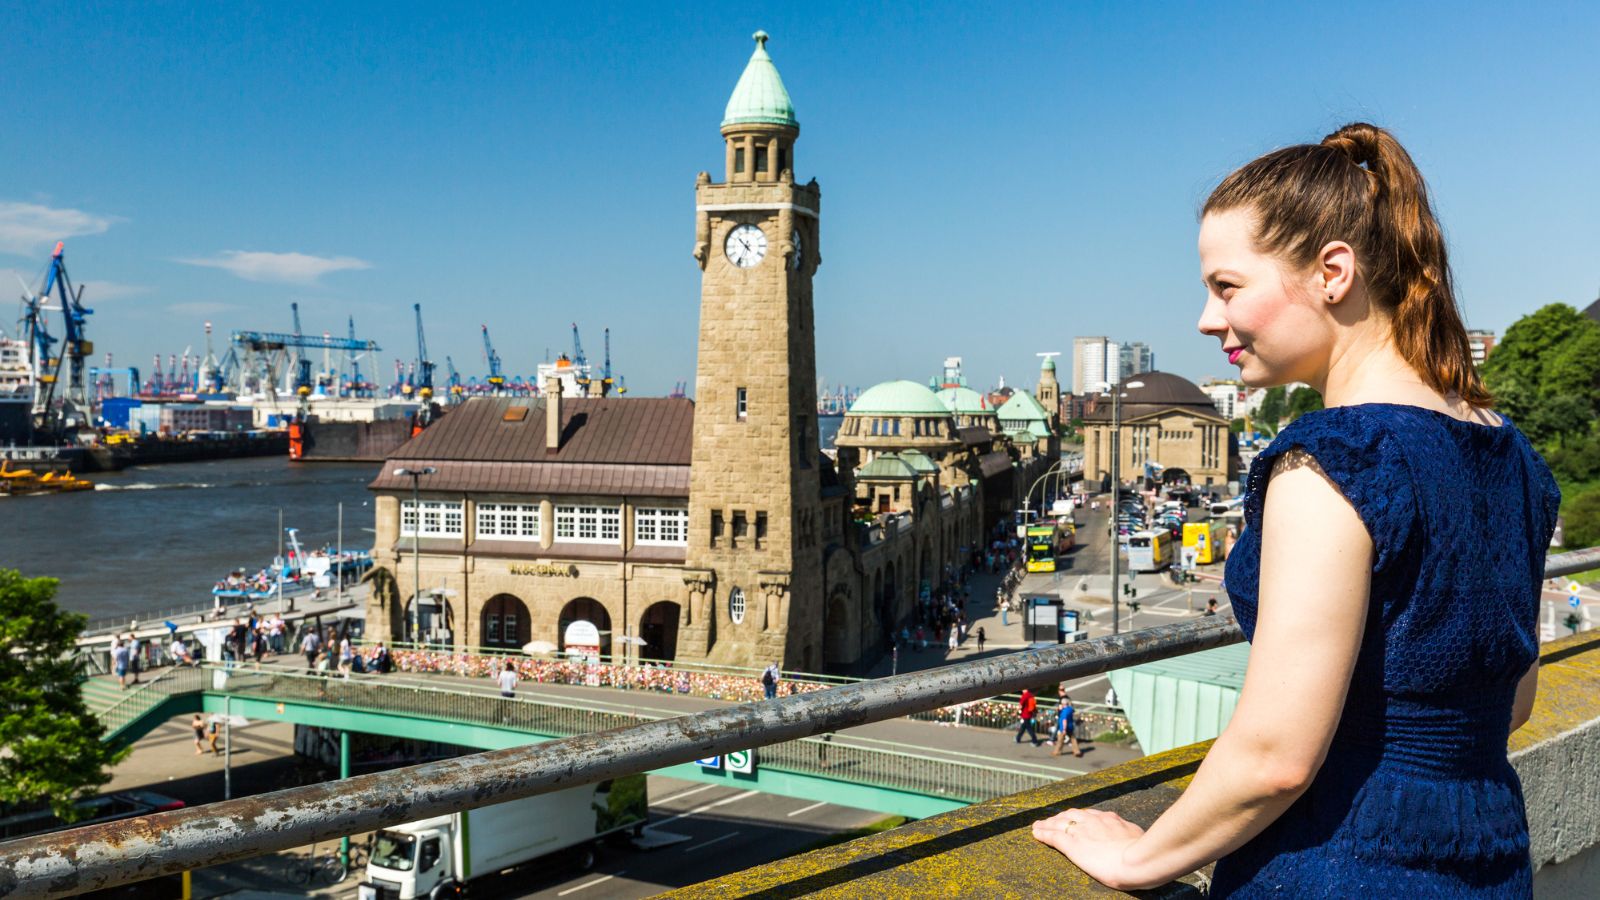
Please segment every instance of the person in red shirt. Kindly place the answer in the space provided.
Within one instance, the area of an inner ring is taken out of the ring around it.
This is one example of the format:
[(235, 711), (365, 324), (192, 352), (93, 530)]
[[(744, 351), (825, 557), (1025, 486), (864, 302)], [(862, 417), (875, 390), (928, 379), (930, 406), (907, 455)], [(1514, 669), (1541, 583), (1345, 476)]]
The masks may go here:
[(1031, 690), (1025, 688), (1021, 693), (1019, 714), (1020, 722), (1014, 742), (1019, 743), (1025, 730), (1030, 736), (1033, 746), (1037, 747), (1040, 743), (1036, 730), (1035, 715), (1037, 708), (1037, 701)]

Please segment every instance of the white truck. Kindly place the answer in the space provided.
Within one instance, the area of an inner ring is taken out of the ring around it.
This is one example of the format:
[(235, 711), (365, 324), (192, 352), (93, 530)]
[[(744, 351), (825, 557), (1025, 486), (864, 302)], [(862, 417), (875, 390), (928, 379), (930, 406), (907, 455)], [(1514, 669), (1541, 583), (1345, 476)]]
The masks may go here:
[(430, 900), (463, 894), (472, 879), (495, 873), (566, 850), (574, 850), (581, 868), (593, 864), (594, 845), (604, 836), (629, 829), (639, 832), (649, 817), (645, 775), (640, 774), (413, 822), (374, 833), (365, 879), (359, 886), (359, 900)]

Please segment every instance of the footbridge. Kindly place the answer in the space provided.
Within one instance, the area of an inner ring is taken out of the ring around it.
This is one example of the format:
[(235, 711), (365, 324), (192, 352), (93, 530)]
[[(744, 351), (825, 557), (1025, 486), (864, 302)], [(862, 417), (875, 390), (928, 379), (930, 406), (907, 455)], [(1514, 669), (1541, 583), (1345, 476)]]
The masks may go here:
[[(424, 684), (421, 679), (346, 678), (307, 674), (282, 668), (210, 665), (166, 670), (159, 677), (117, 698), (97, 713), (105, 727), (104, 740), (130, 744), (173, 717), (197, 712), (450, 744), (484, 750), (501, 750), (597, 732), (610, 732), (680, 716), (677, 711), (589, 698), (576, 703), (523, 697), (506, 699), (493, 693)], [(750, 754), (731, 763), (723, 752), (715, 766), (693, 761), (651, 770), (656, 774), (692, 781), (736, 784), (739, 788), (921, 818), (1059, 780), (1064, 774), (1056, 767), (1011, 761), (998, 765), (990, 760), (856, 736), (829, 735), (756, 746), (756, 740), (734, 752)], [(115, 685), (94, 678), (89, 700), (115, 696)]]

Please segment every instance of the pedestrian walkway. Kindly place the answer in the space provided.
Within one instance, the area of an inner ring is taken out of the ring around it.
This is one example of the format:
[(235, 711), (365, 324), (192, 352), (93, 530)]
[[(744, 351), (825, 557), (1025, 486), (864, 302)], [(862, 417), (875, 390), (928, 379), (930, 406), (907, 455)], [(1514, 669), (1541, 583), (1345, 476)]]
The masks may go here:
[[(1017, 763), (1059, 772), (1064, 776), (1086, 773), (1143, 756), (1136, 744), (1089, 743), (1082, 758), (1051, 757), (1048, 748), (1015, 743), (1012, 730), (950, 725), (904, 718), (858, 726), (838, 733), (834, 739), (859, 742), (865, 746), (886, 745), (952, 761), (980, 764)], [(729, 705), (730, 701), (655, 691), (622, 691), (611, 688), (542, 683), (523, 680), (516, 689), (519, 698), (574, 703), (593, 709), (643, 710), (683, 714)], [(394, 673), (381, 676), (359, 676), (389, 684), (409, 683), (498, 696), (500, 687), (489, 679), (466, 678), (450, 674)], [(286, 656), (267, 661), (263, 668), (282, 668), (299, 673), (303, 668), (296, 657)], [(1053, 709), (1053, 697), (1040, 705), (1047, 712)]]

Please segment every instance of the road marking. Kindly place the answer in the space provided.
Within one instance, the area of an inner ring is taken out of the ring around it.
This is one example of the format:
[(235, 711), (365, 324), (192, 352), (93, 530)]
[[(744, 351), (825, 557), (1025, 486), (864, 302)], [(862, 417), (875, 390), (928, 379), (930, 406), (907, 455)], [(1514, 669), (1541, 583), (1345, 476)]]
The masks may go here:
[(719, 800), (676, 815), (659, 822), (652, 823), (648, 828), (658, 828), (675, 821), (705, 812), (718, 807), (744, 799), (759, 793), (758, 791), (750, 790), (737, 795)]
[(742, 833), (739, 831), (735, 831), (685, 849), (683, 852), (691, 852), (717, 843)]
[(626, 873), (626, 870), (619, 870), (619, 871), (558, 892), (557, 896), (564, 896), (610, 880)]
[(664, 804), (681, 798), (691, 796), (721, 786), (717, 784), (707, 784), (699, 787), (683, 791), (655, 801), (657, 805)]
[(786, 813), (786, 817), (791, 817), (799, 815), (822, 806), (826, 805), (826, 801), (821, 801), (800, 809)]

